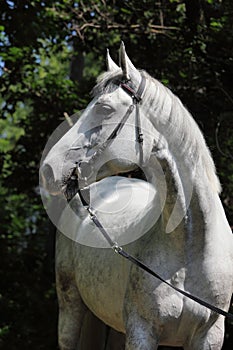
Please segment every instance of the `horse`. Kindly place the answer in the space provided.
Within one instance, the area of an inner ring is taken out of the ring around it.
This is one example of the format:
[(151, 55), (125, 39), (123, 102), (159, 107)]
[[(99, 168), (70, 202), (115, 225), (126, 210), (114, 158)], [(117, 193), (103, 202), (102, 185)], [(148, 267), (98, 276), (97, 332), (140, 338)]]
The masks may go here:
[[(70, 203), (62, 215), (64, 225), (60, 224), (56, 245), (56, 282), (59, 305), (59, 345), (61, 350), (77, 350), (85, 313), (88, 309), (107, 325), (125, 334), (125, 350), (154, 350), (161, 346), (181, 347), (185, 350), (221, 350), (224, 337), (224, 317), (177, 292), (169, 286), (113, 252), (108, 246), (125, 236), (140, 213), (140, 218), (123, 243), (124, 249), (157, 272), (169, 283), (221, 309), (228, 310), (233, 290), (233, 238), (219, 196), (221, 188), (212, 157), (201, 132), (193, 118), (178, 98), (166, 87), (143, 70), (135, 68), (122, 44), (120, 48), (120, 66), (116, 64), (107, 52), (107, 71), (99, 77), (93, 92), (93, 99), (73, 126), (51, 149), (41, 165), (41, 174), (43, 185), (52, 195), (62, 196)], [(110, 217), (106, 213), (110, 201), (119, 204), (124, 192), (130, 197), (134, 187), (137, 199), (147, 195), (151, 196), (149, 209), (143, 210), (145, 203), (138, 207), (140, 201), (132, 201), (130, 212), (125, 205), (124, 214), (114, 209), (111, 221), (115, 220), (120, 233), (115, 232), (110, 241), (106, 241), (91, 220), (91, 213), (87, 210), (90, 197), (97, 198), (97, 212), (101, 213), (101, 203), (107, 203), (101, 217), (107, 232), (111, 231)], [(117, 200), (112, 198), (122, 180), (125, 185)], [(149, 189), (136, 192), (143, 183), (149, 183)], [(92, 241), (84, 241), (90, 233), (99, 237)], [(97, 186), (105, 194), (98, 197), (96, 190)], [(79, 237), (85, 239), (80, 244)], [(141, 231), (137, 234), (139, 225)]]

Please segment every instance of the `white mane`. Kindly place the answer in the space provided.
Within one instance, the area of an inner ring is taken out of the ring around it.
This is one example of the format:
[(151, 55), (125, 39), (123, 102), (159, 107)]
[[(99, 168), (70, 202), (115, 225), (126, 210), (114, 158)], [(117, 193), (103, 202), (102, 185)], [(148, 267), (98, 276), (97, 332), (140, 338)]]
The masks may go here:
[(197, 124), (191, 115), (178, 98), (167, 88), (155, 79), (149, 76), (145, 71), (141, 73), (146, 77), (150, 84), (145, 93), (147, 95), (146, 99), (150, 106), (150, 110), (154, 107), (154, 124), (158, 130), (164, 136), (168, 143), (170, 151), (174, 154), (173, 152), (178, 150), (179, 154), (183, 157), (186, 163), (191, 167), (195, 167), (198, 163), (204, 168), (212, 189), (219, 193), (221, 190), (221, 186), (217, 176), (215, 166), (212, 157), (201, 132)]
[[(178, 97), (174, 95), (171, 91), (158, 81), (144, 71), (141, 71), (141, 75), (145, 76), (148, 82), (145, 94), (148, 105), (148, 112), (154, 109), (154, 118), (153, 123), (158, 131), (163, 135), (168, 143), (170, 151), (174, 156), (174, 151), (178, 149), (187, 165), (193, 168), (198, 164), (204, 168), (212, 189), (218, 193), (221, 192), (221, 186), (217, 176), (215, 166), (212, 157), (201, 132), (197, 124), (191, 115), (181, 102)], [(117, 85), (113, 82), (121, 80), (122, 74), (121, 70), (106, 72), (99, 76), (97, 83), (92, 92), (93, 95), (111, 92), (117, 88)]]

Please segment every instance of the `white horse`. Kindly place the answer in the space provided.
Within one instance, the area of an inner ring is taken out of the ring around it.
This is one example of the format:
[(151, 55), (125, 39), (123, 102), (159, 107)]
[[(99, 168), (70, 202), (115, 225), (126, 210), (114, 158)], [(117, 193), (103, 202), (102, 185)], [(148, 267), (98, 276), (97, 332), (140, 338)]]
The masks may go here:
[[(186, 350), (220, 350), (224, 339), (224, 317), (181, 295), (168, 286), (117, 255), (110, 249), (102, 249), (91, 243), (85, 246), (78, 243), (79, 237), (86, 237), (91, 230), (95, 231), (77, 193), (76, 171), (79, 163), (86, 169), (86, 174), (82, 176), (78, 186), (85, 178), (85, 185), (96, 186), (108, 193), (111, 201), (114, 196), (111, 181), (115, 184), (122, 180), (122, 174), (126, 173), (140, 179), (126, 179), (125, 192), (130, 195), (132, 183), (141, 185), (145, 180), (156, 189), (152, 199), (152, 205), (156, 219), (146, 226), (147, 220), (151, 220), (151, 213), (147, 218), (143, 203), (139, 209), (135, 199), (131, 205), (131, 210), (114, 216), (116, 224), (125, 220), (126, 225), (119, 225), (121, 233), (114, 232), (115, 241), (127, 233), (139, 213), (145, 222), (145, 231), (135, 223), (135, 240), (130, 237), (124, 249), (141, 260), (173, 285), (227, 311), (233, 290), (233, 243), (232, 234), (219, 198), (220, 186), (212, 159), (203, 137), (196, 123), (177, 97), (163, 85), (143, 71), (138, 71), (129, 59), (122, 44), (120, 51), (120, 68), (108, 57), (108, 72), (101, 76), (94, 90), (94, 98), (78, 121), (58, 142), (51, 150), (43, 163), (41, 171), (45, 186), (53, 194), (66, 193), (69, 199), (74, 198), (77, 223), (72, 226), (72, 214), (63, 228), (66, 232), (57, 236), (56, 260), (57, 290), (59, 301), (59, 345), (62, 350), (77, 350), (84, 314), (87, 307), (102, 321), (116, 330), (125, 334), (125, 350), (155, 350), (160, 345), (182, 347)], [(123, 125), (108, 141), (107, 147), (105, 142), (128, 111), (130, 106), (136, 102)], [(130, 95), (137, 91), (143, 78), (144, 85), (140, 92), (141, 102)], [(143, 134), (144, 142), (138, 142), (137, 136), (140, 127)], [(103, 212), (102, 219), (108, 225), (108, 218)], [(100, 196), (99, 205), (105, 201), (105, 196)], [(138, 115), (141, 123), (135, 126)], [(138, 226), (143, 231), (136, 235)], [(99, 153), (99, 145), (105, 145)], [(118, 174), (116, 178), (109, 177)], [(73, 232), (68, 234), (73, 226)]]

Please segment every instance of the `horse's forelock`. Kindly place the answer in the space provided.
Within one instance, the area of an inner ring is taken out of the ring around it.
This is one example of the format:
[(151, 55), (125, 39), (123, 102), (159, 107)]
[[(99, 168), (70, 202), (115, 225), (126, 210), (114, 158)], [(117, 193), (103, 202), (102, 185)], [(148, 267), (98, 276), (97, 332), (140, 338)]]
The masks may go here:
[(93, 89), (92, 88), (91, 95), (94, 97), (102, 94), (107, 93), (114, 91), (117, 87), (116, 82), (122, 79), (122, 70), (120, 69), (115, 71), (110, 71), (102, 73), (97, 79), (97, 83)]
[[(101, 74), (97, 79), (97, 83), (93, 89), (92, 88), (91, 95), (94, 97), (105, 93), (109, 93), (115, 90), (121, 81), (124, 80), (123, 73), (121, 69), (119, 67), (119, 69), (112, 71), (108, 71)], [(137, 90), (138, 86), (138, 82), (132, 77), (128, 83), (133, 89)], [(140, 74), (144, 75), (144, 71), (140, 70), (139, 69)]]

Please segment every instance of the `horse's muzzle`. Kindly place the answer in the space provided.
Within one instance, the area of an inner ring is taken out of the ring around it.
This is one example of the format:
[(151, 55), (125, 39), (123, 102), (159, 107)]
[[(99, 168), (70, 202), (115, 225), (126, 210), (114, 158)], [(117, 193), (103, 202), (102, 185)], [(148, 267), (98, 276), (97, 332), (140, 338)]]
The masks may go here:
[(56, 181), (55, 179), (53, 170), (51, 166), (47, 164), (43, 164), (40, 169), (40, 183), (41, 187), (42, 187), (52, 195), (57, 195), (61, 193), (61, 181)]

